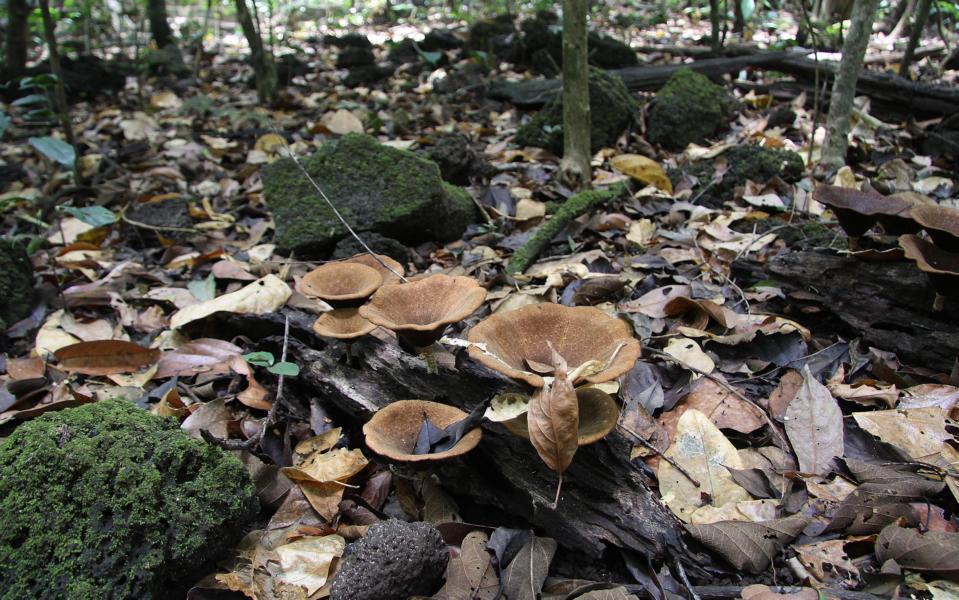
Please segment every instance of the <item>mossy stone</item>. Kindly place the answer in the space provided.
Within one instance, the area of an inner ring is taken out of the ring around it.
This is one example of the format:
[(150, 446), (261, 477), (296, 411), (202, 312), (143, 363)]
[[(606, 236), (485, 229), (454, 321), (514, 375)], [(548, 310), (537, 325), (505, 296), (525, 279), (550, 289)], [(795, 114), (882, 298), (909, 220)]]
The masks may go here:
[(113, 399), (47, 414), (19, 426), (0, 446), (0, 597), (4, 600), (28, 598), (67, 598), (78, 600), (109, 598), (156, 598), (179, 597), (239, 538), (259, 507), (251, 480), (241, 462), (222, 450), (186, 435), (174, 420), (157, 417), (125, 400)]
[[(372, 137), (361, 134), (349, 134), (325, 146), (300, 162), (356, 232), (372, 231), (408, 244), (415, 244), (432, 240), (444, 242), (457, 239), (478, 214), (467, 191), (444, 183), (436, 164), (407, 151), (381, 145)], [(266, 201), (273, 213), (276, 225), (275, 242), (281, 251), (295, 251), (297, 256), (310, 256), (328, 251), (349, 232), (291, 159), (281, 159), (264, 168), (262, 176)]]
[(667, 149), (677, 151), (684, 149), (690, 143), (701, 143), (718, 132), (726, 124), (730, 114), (730, 98), (722, 87), (713, 83), (706, 77), (689, 69), (684, 68), (676, 71), (657, 94), (655, 102), (649, 116), (649, 140), (662, 146)]
[(34, 305), (33, 269), (29, 258), (23, 246), (11, 240), (5, 239), (0, 239), (0, 329), (5, 329), (17, 321), (29, 315)]
[(758, 183), (765, 184), (775, 177), (779, 177), (790, 184), (800, 180), (805, 170), (803, 159), (800, 155), (792, 151), (781, 149), (771, 149), (752, 144), (747, 144), (730, 149), (721, 156), (726, 160), (728, 167), (722, 182), (722, 188), (728, 190), (745, 184), (746, 180), (751, 180)]
[[(632, 123), (639, 108), (638, 104), (619, 77), (597, 69), (590, 69), (589, 79), (591, 151), (596, 152), (604, 147), (612, 146), (623, 131)], [(520, 145), (546, 148), (558, 156), (563, 153), (563, 138), (562, 125), (563, 119), (562, 96), (559, 95), (534, 116), (530, 121), (519, 128), (514, 138), (515, 142)]]

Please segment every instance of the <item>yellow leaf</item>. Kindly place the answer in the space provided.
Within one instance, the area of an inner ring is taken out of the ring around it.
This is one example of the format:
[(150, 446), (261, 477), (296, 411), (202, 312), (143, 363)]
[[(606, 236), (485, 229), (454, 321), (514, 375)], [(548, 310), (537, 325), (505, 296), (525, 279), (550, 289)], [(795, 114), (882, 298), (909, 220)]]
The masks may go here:
[(708, 505), (720, 507), (728, 503), (750, 500), (749, 494), (733, 480), (728, 468), (743, 469), (743, 464), (736, 449), (706, 415), (694, 408), (685, 412), (679, 421), (673, 441), (665, 455), (674, 461), (700, 483), (699, 488), (684, 474), (667, 461), (660, 462), (658, 477), (662, 498), (670, 510), (683, 520), (689, 523), (696, 509)]
[(658, 188), (669, 193), (673, 192), (672, 183), (661, 166), (654, 161), (642, 155), (630, 154), (615, 156), (610, 161), (613, 168), (645, 184), (654, 185)]
[(286, 145), (285, 140), (279, 135), (275, 133), (267, 133), (260, 137), (255, 144), (255, 149), (262, 151), (268, 154), (272, 154), (280, 152), (282, 148)]
[(174, 329), (178, 329), (191, 322), (221, 311), (242, 314), (249, 314), (260, 315), (276, 311), (284, 305), (293, 292), (287, 284), (274, 275), (270, 274), (234, 292), (220, 296), (212, 300), (185, 307), (172, 316), (170, 326)]

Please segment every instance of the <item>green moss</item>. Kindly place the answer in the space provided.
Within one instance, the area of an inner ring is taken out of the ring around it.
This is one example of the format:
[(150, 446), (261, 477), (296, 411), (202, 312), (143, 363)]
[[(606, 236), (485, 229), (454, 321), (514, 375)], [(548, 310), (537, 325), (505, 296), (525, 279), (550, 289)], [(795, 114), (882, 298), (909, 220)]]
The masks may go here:
[(495, 41), (498, 36), (509, 35), (515, 31), (512, 17), (508, 14), (502, 14), (493, 18), (480, 20), (474, 23), (469, 30), (468, 40), (465, 46), (467, 51), (475, 51), (491, 53), (496, 49)]
[(780, 149), (769, 149), (750, 144), (733, 148), (722, 155), (726, 160), (728, 169), (723, 178), (722, 187), (729, 190), (740, 185), (744, 185), (747, 179), (760, 183), (766, 183), (777, 176), (790, 183), (798, 181), (802, 176), (805, 170), (804, 163), (801, 156), (792, 151)]
[(34, 303), (33, 270), (32, 265), (23, 246), (10, 240), (0, 238), (0, 328), (5, 328), (30, 314)]
[(656, 101), (649, 118), (649, 140), (671, 150), (681, 150), (691, 143), (701, 143), (718, 132), (729, 118), (730, 100), (723, 88), (713, 83), (706, 77), (689, 69), (684, 68), (676, 71), (656, 96)]
[(567, 199), (547, 222), (538, 228), (534, 234), (519, 248), (511, 256), (507, 269), (507, 273), (513, 274), (522, 272), (535, 261), (540, 254), (570, 221), (584, 214), (593, 208), (610, 202), (623, 194), (628, 189), (623, 185), (616, 185), (607, 190), (587, 190), (576, 194)]
[[(373, 231), (406, 243), (418, 243), (432, 239), (447, 241), (458, 238), (476, 216), (476, 210), (463, 211), (463, 191), (444, 185), (436, 164), (407, 151), (380, 145), (372, 136), (349, 134), (337, 141), (326, 144), (318, 152), (302, 160), (302, 164), (352, 227), (358, 231)], [(327, 251), (349, 232), (291, 159), (284, 159), (270, 165), (263, 170), (264, 191), (269, 208), (273, 211), (276, 228), (275, 241), (283, 251), (295, 250), (299, 257)]]
[(173, 420), (156, 417), (124, 400), (107, 400), (46, 415), (18, 427), (0, 446), (0, 590), (2, 600), (29, 598), (68, 598), (72, 599), (173, 597), (191, 584), (226, 549), (242, 535), (243, 528), (259, 509), (254, 490), (243, 464), (223, 451), (186, 435)]
[[(590, 69), (589, 79), (591, 151), (596, 152), (602, 148), (614, 145), (620, 134), (629, 126), (640, 107), (620, 78), (598, 69)], [(546, 148), (558, 156), (562, 154), (564, 141), (562, 129), (563, 116), (562, 99), (561, 94), (548, 104), (527, 123), (519, 128), (514, 139), (517, 144), (524, 146), (533, 146)]]

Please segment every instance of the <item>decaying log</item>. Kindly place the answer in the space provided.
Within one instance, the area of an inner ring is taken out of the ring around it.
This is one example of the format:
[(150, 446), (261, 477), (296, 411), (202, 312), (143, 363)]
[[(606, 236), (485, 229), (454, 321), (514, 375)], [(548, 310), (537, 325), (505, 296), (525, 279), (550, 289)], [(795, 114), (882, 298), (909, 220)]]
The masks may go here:
[[(445, 489), (474, 503), (492, 508), (491, 514), (504, 513), (538, 528), (561, 545), (598, 558), (607, 547), (628, 548), (654, 558), (684, 561), (696, 573), (695, 555), (683, 547), (680, 522), (650, 492), (637, 468), (629, 462), (630, 442), (616, 430), (601, 442), (580, 448), (565, 476), (562, 498), (556, 510), (550, 508), (558, 478), (540, 460), (529, 441), (509, 434), (501, 425), (486, 422), (480, 446), (464, 457), (444, 462), (436, 467)], [(517, 384), (470, 360), (464, 351), (457, 352), (456, 368), (440, 366), (438, 374), (428, 375), (424, 360), (404, 351), (397, 345), (368, 336), (354, 343), (351, 351), (360, 363), (357, 369), (346, 364), (337, 346), (319, 351), (294, 342), (290, 348), (303, 369), (299, 380), (320, 398), (360, 422), (366, 421), (376, 410), (398, 399), (425, 399), (441, 401), (468, 411), (498, 391), (519, 388)]]
[[(796, 52), (770, 52), (723, 58), (705, 59), (683, 64), (656, 65), (633, 67), (609, 71), (621, 78), (630, 91), (656, 91), (680, 68), (689, 68), (709, 77), (718, 77), (727, 73), (736, 72), (750, 66), (767, 65), (796, 55)], [(555, 79), (516, 82), (496, 81), (490, 88), (490, 96), (497, 99), (506, 100), (520, 107), (536, 107), (544, 105), (557, 95), (561, 87), (561, 82)]]
[[(868, 262), (832, 253), (809, 251), (794, 251), (776, 257), (764, 266), (745, 261), (737, 262), (733, 270), (741, 286), (763, 279), (771, 279), (784, 290), (791, 306), (805, 309), (789, 315), (815, 332), (830, 334), (837, 333), (848, 339), (860, 337), (869, 345), (883, 350), (895, 352), (904, 363), (949, 372), (959, 355), (959, 302), (947, 301), (945, 310), (940, 313), (931, 311), (935, 293), (924, 276), (911, 261), (881, 262)], [(812, 306), (820, 312), (809, 312)]]

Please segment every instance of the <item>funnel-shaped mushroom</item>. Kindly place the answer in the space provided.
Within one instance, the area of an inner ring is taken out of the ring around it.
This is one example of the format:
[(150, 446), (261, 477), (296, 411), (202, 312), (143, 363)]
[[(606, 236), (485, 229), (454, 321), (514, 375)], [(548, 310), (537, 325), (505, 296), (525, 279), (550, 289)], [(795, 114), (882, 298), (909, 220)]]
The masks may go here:
[(936, 292), (936, 296), (933, 306), (933, 310), (940, 311), (944, 308), (945, 297), (959, 297), (959, 254), (948, 252), (914, 235), (904, 235), (899, 238), (899, 242), (905, 253), (906, 257), (914, 261), (919, 269), (926, 274)]
[(329, 262), (307, 273), (300, 282), (300, 291), (305, 295), (322, 299), (334, 306), (348, 306), (361, 303), (378, 289), (383, 284), (383, 277), (376, 269), (360, 263), (352, 262)]
[(365, 252), (356, 255), (344, 261), (350, 263), (359, 263), (370, 267), (378, 271), (382, 276), (384, 284), (398, 282), (405, 273), (405, 270), (402, 264), (386, 255), (376, 254), (375, 256)]
[(588, 370), (584, 379), (592, 384), (611, 380), (625, 373), (634, 365), (640, 354), (640, 342), (635, 339), (626, 323), (594, 307), (571, 307), (550, 303), (543, 303), (491, 315), (472, 328), (468, 336), (470, 342), (485, 345), (485, 351), (475, 346), (469, 347), (469, 355), (475, 360), (494, 370), (538, 388), (544, 387), (544, 378), (530, 369), (542, 371), (541, 366), (553, 364), (548, 342), (564, 358), (571, 373), (590, 361), (599, 366), (597, 370)]
[(400, 400), (392, 403), (376, 412), (372, 418), (363, 428), (367, 446), (374, 452), (392, 460), (406, 462), (419, 462), (440, 460), (462, 455), (476, 447), (482, 436), (482, 430), (478, 427), (466, 433), (450, 450), (428, 454), (412, 454), (425, 417), (438, 428), (445, 428), (468, 417), (467, 413), (448, 405), (422, 400)]
[(934, 204), (915, 206), (912, 210), (912, 215), (916, 222), (924, 228), (937, 246), (942, 249), (949, 252), (959, 252), (959, 210)]
[(314, 323), (313, 328), (319, 336), (345, 340), (353, 340), (369, 333), (375, 329), (376, 325), (359, 315), (358, 308), (339, 308), (322, 314)]
[[(595, 442), (606, 436), (617, 425), (619, 417), (619, 411), (615, 400), (608, 394), (597, 388), (583, 387), (576, 390), (579, 411), (578, 446), (584, 446)], [(528, 439), (530, 437), (526, 412), (518, 417), (502, 422), (505, 428), (512, 434)]]
[(360, 315), (378, 325), (394, 331), (415, 349), (427, 348), (440, 338), (447, 326), (460, 321), (480, 307), (486, 296), (486, 290), (480, 286), (476, 280), (468, 277), (435, 274), (409, 283), (383, 285), (374, 295), (368, 304), (360, 308)]
[(840, 225), (850, 238), (850, 247), (858, 249), (858, 238), (867, 232), (880, 218), (887, 232), (894, 235), (896, 231), (917, 230), (916, 225), (911, 219), (909, 213), (912, 203), (902, 197), (885, 196), (874, 191), (865, 191), (828, 185), (819, 185), (815, 190), (814, 199), (830, 207), (836, 215)]

